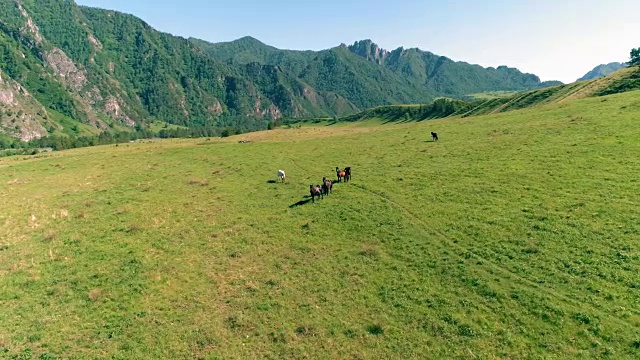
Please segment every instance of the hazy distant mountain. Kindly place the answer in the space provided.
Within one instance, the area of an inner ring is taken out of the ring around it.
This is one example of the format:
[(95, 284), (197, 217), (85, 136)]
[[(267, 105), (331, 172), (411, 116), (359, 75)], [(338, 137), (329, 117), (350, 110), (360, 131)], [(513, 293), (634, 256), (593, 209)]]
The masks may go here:
[(628, 66), (624, 63), (615, 62), (607, 64), (603, 64), (596, 67), (581, 78), (576, 81), (590, 80), (600, 78), (608, 75), (623, 68)]

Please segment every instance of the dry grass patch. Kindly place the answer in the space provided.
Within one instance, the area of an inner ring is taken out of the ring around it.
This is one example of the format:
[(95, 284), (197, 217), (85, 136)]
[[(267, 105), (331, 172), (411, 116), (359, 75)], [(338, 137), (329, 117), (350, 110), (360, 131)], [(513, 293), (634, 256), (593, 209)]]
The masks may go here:
[(360, 253), (360, 255), (373, 258), (378, 257), (379, 253), (376, 247), (369, 245), (365, 245), (361, 248)]
[(57, 234), (55, 231), (51, 230), (47, 230), (43, 235), (43, 240), (46, 242), (51, 242), (55, 240), (57, 236)]
[(127, 227), (125, 231), (128, 233), (133, 233), (137, 232), (142, 231), (142, 227), (134, 222)]
[(187, 182), (189, 185), (200, 186), (208, 186), (209, 184), (209, 180), (207, 179), (201, 179), (194, 178), (187, 180)]
[(95, 302), (100, 300), (106, 297), (106, 293), (101, 289), (97, 288), (93, 288), (95, 289), (90, 290), (87, 295), (90, 301)]

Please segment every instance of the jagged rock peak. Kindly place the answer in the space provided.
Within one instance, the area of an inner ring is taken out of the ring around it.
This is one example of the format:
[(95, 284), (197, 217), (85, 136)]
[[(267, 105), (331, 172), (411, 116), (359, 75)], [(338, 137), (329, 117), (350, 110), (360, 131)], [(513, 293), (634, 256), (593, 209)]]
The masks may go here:
[(386, 58), (390, 53), (386, 50), (381, 48), (370, 39), (365, 39), (367, 40), (356, 41), (353, 45), (349, 46), (349, 50), (358, 55), (365, 58), (378, 64), (383, 64)]

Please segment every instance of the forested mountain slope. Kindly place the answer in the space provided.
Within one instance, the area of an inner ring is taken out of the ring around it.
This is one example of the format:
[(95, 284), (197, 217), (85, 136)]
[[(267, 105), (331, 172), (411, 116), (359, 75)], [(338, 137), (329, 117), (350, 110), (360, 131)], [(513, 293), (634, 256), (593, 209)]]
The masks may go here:
[(415, 49), (386, 52), (368, 40), (321, 51), (300, 51), (280, 50), (248, 37), (229, 43), (212, 44), (194, 39), (186, 39), (157, 31), (135, 16), (112, 11), (79, 6), (71, 0), (0, 0), (0, 136), (17, 138), (26, 141), (49, 135), (73, 137), (145, 128), (157, 121), (193, 128), (226, 126), (247, 131), (266, 128), (268, 123), (284, 117), (347, 116), (375, 106), (408, 103), (427, 103), (441, 96), (463, 98), (471, 93), (495, 90), (527, 90), (546, 85), (535, 76), (504, 67), (495, 69), (460, 63)]
[(414, 48), (410, 49), (399, 48), (393, 51), (384, 50), (370, 40), (359, 41), (349, 46), (343, 45), (323, 51), (303, 51), (281, 50), (263, 43), (251, 37), (245, 37), (235, 41), (215, 44), (196, 39), (190, 40), (219, 60), (230, 65), (254, 62), (279, 66), (282, 70), (302, 79), (312, 86), (337, 92), (360, 107), (369, 107), (383, 104), (424, 102), (443, 96), (463, 98), (470, 94), (498, 90), (523, 91), (562, 84), (558, 82), (541, 82), (537, 76), (523, 73), (516, 69), (503, 66), (496, 68), (487, 68), (462, 62), (456, 62), (448, 58)]

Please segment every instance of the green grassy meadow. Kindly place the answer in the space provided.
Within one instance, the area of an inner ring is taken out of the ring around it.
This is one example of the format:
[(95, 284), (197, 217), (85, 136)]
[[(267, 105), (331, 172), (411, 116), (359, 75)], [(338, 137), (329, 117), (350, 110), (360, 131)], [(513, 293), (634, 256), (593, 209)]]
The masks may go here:
[(519, 93), (517, 92), (519, 91), (489, 91), (485, 92), (472, 94), (468, 95), (470, 96), (477, 100), (485, 100), (497, 98), (504, 98), (513, 96)]
[[(592, 358), (631, 359), (640, 357), (640, 218), (638, 177), (640, 166), (640, 91), (600, 98), (591, 98), (482, 117), (454, 118), (407, 124), (382, 125), (362, 123), (282, 129), (219, 139), (148, 141), (0, 159), (0, 358), (31, 359), (252, 359), (413, 359), (545, 359)], [(305, 203), (309, 185), (335, 174), (334, 167), (353, 167), (353, 182), (334, 185), (334, 194), (313, 204)], [(287, 183), (273, 183), (278, 168), (287, 171)], [(439, 132), (440, 142), (430, 142), (429, 131)]]

